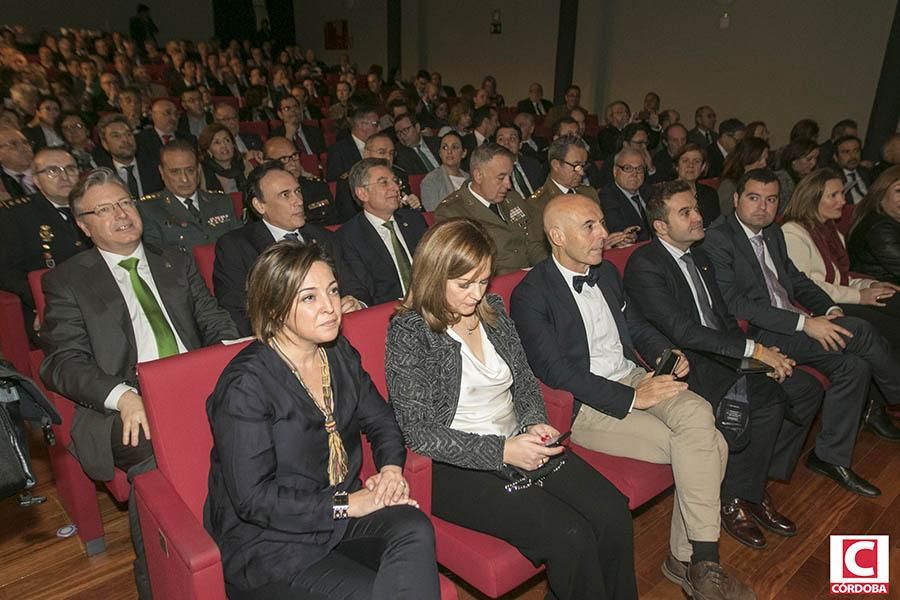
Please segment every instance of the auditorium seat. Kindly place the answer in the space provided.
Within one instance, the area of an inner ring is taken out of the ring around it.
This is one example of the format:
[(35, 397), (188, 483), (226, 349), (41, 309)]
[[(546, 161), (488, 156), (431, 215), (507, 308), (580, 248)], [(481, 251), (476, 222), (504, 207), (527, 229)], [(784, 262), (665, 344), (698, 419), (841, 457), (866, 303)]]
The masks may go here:
[(415, 195), (421, 199), (421, 184), (426, 174), (414, 174), (408, 176), (408, 180), (411, 192)]
[(199, 273), (207, 287), (210, 293), (214, 295), (214, 287), (213, 276), (215, 256), (215, 243), (194, 245), (192, 248), (192, 254)]
[(423, 211), (422, 215), (428, 227), (432, 227), (435, 222), (434, 213), (431, 211)]
[(27, 376), (31, 376), (31, 372), (29, 360), (29, 344), (20, 298), (14, 294), (4, 291), (0, 291), (0, 354), (13, 365), (18, 372)]
[(269, 136), (269, 130), (267, 121), (241, 121), (239, 124), (239, 132), (244, 133), (253, 133), (259, 136), (265, 142)]
[(718, 189), (720, 182), (718, 176), (713, 178), (699, 179), (698, 183), (709, 186), (714, 189)]
[(603, 258), (614, 266), (617, 267), (616, 268), (621, 279), (624, 275), (625, 267), (632, 253), (638, 248), (649, 242), (641, 242), (620, 248), (616, 248), (604, 251)]
[(243, 218), (244, 207), (243, 200), (243, 192), (231, 192), (230, 195), (233, 207), (233, 210), (235, 215), (239, 221)]
[(304, 170), (316, 176), (320, 176), (322, 172), (322, 167), (317, 155), (313, 154), (307, 154), (303, 153), (300, 157), (301, 164)]

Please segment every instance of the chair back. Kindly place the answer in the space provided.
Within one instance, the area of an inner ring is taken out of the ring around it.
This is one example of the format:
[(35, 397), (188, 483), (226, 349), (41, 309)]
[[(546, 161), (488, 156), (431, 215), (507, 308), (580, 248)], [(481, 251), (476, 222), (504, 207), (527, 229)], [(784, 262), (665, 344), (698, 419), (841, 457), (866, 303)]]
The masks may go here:
[(416, 174), (414, 175), (409, 175), (408, 178), (409, 185), (412, 193), (421, 199), (421, 184), (426, 174)]
[(42, 278), (50, 269), (40, 269), (28, 273), (27, 277), (30, 290), (32, 294), (39, 323), (43, 323), (46, 303), (41, 283)]
[(384, 398), (388, 398), (384, 363), (386, 339), (389, 321), (397, 305), (397, 302), (388, 302), (347, 314), (343, 318), (342, 333), (355, 349), (360, 353), (362, 366), (369, 375), (378, 390)]
[(433, 211), (426, 211), (422, 213), (422, 215), (428, 227), (434, 226), (435, 220)]
[(241, 121), (239, 124), (239, 132), (244, 133), (253, 133), (259, 136), (264, 141), (268, 140), (269, 132), (268, 121)]
[(505, 306), (509, 311), (511, 294), (515, 288), (527, 274), (527, 270), (517, 270), (492, 278), (487, 291), (490, 293), (498, 294), (503, 300)]
[(214, 295), (214, 285), (213, 276), (215, 256), (215, 243), (196, 245), (192, 248), (192, 254), (199, 273), (211, 294)]
[(243, 193), (239, 191), (234, 192), (230, 192), (230, 196), (233, 208), (233, 212), (239, 222), (243, 218), (244, 204)]
[(0, 352), (15, 368), (21, 374), (29, 376), (31, 372), (29, 362), (29, 343), (26, 331), (26, 326), (19, 297), (9, 292), (0, 291)]
[(713, 178), (699, 179), (698, 183), (705, 185), (714, 189), (718, 189), (720, 184), (720, 180), (717, 176)]
[(634, 250), (650, 242), (641, 242), (621, 248), (615, 248), (604, 252), (604, 260), (606, 260), (615, 266), (619, 274), (620, 278), (624, 276), (624, 271), (627, 263)]

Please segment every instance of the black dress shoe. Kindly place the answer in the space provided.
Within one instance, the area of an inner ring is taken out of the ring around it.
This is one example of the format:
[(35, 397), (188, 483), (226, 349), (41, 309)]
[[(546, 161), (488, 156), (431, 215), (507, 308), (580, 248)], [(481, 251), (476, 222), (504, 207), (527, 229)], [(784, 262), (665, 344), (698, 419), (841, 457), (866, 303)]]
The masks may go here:
[(844, 467), (825, 462), (818, 457), (813, 449), (808, 455), (805, 462), (807, 468), (818, 474), (823, 475), (832, 479), (849, 491), (863, 496), (876, 497), (881, 495), (880, 489), (859, 476), (849, 468)]
[(760, 525), (774, 533), (788, 537), (794, 536), (797, 531), (796, 524), (776, 510), (769, 494), (765, 493), (762, 502), (758, 503), (744, 502), (746, 510)]
[(764, 535), (746, 508), (747, 503), (740, 499), (736, 498), (721, 505), (721, 519), (722, 527), (733, 537), (742, 544), (755, 549), (762, 549), (768, 545)]
[(900, 429), (894, 423), (892, 419), (886, 412), (884, 406), (873, 406), (866, 420), (866, 426), (878, 436), (889, 440), (900, 441)]

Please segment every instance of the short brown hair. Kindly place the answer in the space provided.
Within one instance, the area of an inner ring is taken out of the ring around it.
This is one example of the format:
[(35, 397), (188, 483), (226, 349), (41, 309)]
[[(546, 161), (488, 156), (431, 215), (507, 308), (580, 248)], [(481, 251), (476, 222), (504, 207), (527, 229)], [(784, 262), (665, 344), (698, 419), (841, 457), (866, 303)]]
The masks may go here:
[(666, 202), (675, 195), (679, 193), (690, 192), (693, 194), (693, 190), (688, 182), (676, 179), (671, 181), (661, 182), (651, 186), (650, 191), (649, 198), (646, 205), (646, 216), (649, 224), (652, 230), (654, 221), (660, 220), (668, 224), (668, 214), (669, 210)]
[(206, 126), (200, 134), (198, 141), (198, 146), (201, 153), (205, 153), (208, 152), (214, 138), (217, 134), (223, 131), (227, 134), (233, 145), (235, 144), (234, 136), (229, 129), (220, 123), (214, 122)]
[(307, 244), (298, 241), (284, 240), (276, 243), (266, 249), (256, 260), (250, 272), (248, 280), (247, 311), (254, 336), (264, 342), (270, 341), (282, 330), (293, 308), (295, 300), (304, 280), (315, 262), (324, 262), (334, 271), (333, 263), (320, 245), (315, 243)]
[(795, 189), (784, 213), (784, 222), (795, 221), (811, 232), (819, 223), (818, 207), (824, 193), (827, 181), (835, 179), (841, 181), (841, 177), (835, 170), (824, 168), (812, 172), (800, 180)]
[[(482, 225), (469, 219), (454, 218), (440, 223), (429, 229), (416, 247), (412, 267), (411, 283), (405, 297), (398, 308), (396, 313), (415, 312), (421, 315), (432, 330), (441, 333), (454, 324), (456, 320), (447, 307), (446, 296), (446, 285), (448, 281), (458, 278), (489, 261), (493, 268), (496, 246)], [(475, 308), (479, 319), (489, 325), (494, 325), (496, 314), (484, 300)]]

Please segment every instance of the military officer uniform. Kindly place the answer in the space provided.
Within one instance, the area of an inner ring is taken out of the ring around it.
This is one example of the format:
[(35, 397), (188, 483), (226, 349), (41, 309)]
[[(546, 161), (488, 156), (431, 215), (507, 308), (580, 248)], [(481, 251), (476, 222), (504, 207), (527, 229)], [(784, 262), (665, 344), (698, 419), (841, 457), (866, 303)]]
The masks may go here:
[[(541, 215), (549, 202), (557, 196), (566, 193), (554, 181), (551, 176), (548, 176), (544, 184), (531, 195), (526, 202), (537, 209)], [(580, 185), (573, 188), (574, 193), (588, 197), (600, 205), (600, 201), (597, 191), (592, 186)]]
[(198, 189), (193, 197), (197, 211), (194, 215), (172, 192), (166, 190), (143, 196), (138, 204), (143, 223), (143, 241), (176, 248), (190, 255), (193, 246), (197, 245), (213, 243), (223, 234), (242, 225), (233, 213), (233, 206), (229, 195), (218, 191), (206, 191)]
[(29, 331), (33, 318), (34, 303), (27, 281), (27, 272), (54, 267), (78, 252), (92, 247), (91, 241), (75, 223), (68, 206), (58, 209), (39, 192), (28, 196), (0, 201), (0, 243), (3, 247), (0, 257), (0, 288), (13, 293), (21, 298)]
[(468, 183), (445, 198), (435, 210), (435, 221), (439, 222), (456, 217), (469, 218), (483, 225), (496, 244), (497, 250), (495, 272), (499, 274), (533, 266), (548, 256), (543, 230), (541, 212), (530, 205), (514, 190), (510, 189), (504, 200), (497, 205), (500, 215), (496, 214), (475, 197)]
[(305, 217), (306, 221), (321, 226), (342, 224), (346, 219), (342, 220), (340, 212), (327, 183), (319, 178), (299, 177), (299, 183), (303, 196)]

